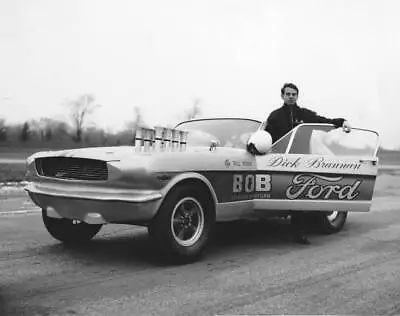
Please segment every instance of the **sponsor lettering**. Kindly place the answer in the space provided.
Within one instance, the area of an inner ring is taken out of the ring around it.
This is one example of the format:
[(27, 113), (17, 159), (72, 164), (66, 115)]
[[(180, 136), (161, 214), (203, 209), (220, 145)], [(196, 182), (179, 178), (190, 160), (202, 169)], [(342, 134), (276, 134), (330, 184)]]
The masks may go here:
[(357, 170), (361, 168), (362, 164), (358, 162), (350, 161), (343, 161), (333, 160), (327, 159), (323, 157), (318, 157), (305, 160), (301, 157), (297, 157), (273, 156), (267, 163), (266, 167), (273, 167), (296, 168), (323, 169), (342, 170)]
[(268, 193), (264, 192), (265, 193), (246, 193), (234, 194), (232, 197), (232, 201), (239, 201), (255, 199), (270, 199), (271, 195), (272, 194)]
[(307, 162), (306, 166), (310, 168), (315, 168), (336, 169), (349, 169), (358, 170), (361, 166), (361, 164), (359, 163), (346, 162), (330, 161), (322, 157), (317, 157), (319, 158), (312, 159)]
[(233, 193), (244, 193), (265, 192), (269, 192), (271, 189), (271, 176), (268, 174), (233, 174)]
[(228, 168), (232, 166), (239, 167), (243, 166), (244, 167), (249, 167), (253, 166), (253, 162), (251, 161), (237, 161), (226, 159), (224, 163), (226, 168)]
[(280, 156), (276, 157), (273, 157), (269, 162), (267, 166), (270, 167), (286, 167), (295, 168), (299, 167), (300, 161), (301, 163), (301, 159), (302, 158), (298, 157), (295, 159), (290, 159), (286, 157)]
[[(358, 180), (355, 181), (351, 184), (341, 184), (342, 177), (330, 177), (310, 174), (299, 174), (293, 178), (292, 183), (286, 190), (286, 196), (290, 199), (296, 199), (300, 197), (311, 199), (321, 199), (326, 200), (333, 198), (340, 200), (354, 200), (359, 195), (359, 191), (357, 191), (362, 181)], [(336, 184), (320, 184), (321, 180), (327, 182), (334, 183)]]

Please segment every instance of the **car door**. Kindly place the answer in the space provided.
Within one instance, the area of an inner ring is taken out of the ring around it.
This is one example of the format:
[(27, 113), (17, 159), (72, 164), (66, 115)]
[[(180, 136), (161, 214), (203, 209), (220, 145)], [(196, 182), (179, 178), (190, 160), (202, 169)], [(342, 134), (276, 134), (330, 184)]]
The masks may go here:
[(310, 211), (354, 211), (367, 212), (370, 208), (378, 167), (377, 153), (379, 141), (378, 133), (370, 130), (355, 128), (349, 133), (345, 133), (342, 129), (336, 129), (330, 124), (301, 124), (274, 144), (268, 154), (256, 158), (258, 170), (262, 170), (270, 176), (270, 193), (267, 198), (254, 200), (255, 209), (273, 210)]

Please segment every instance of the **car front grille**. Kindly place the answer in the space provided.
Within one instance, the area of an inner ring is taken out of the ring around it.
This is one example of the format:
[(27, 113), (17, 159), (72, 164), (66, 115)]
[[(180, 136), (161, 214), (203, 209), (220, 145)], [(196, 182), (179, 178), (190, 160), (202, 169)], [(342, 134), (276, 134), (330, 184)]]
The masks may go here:
[(45, 158), (36, 158), (35, 163), (36, 169), (39, 175), (42, 176), (63, 179), (86, 180), (98, 181), (107, 180), (108, 176), (108, 172), (107, 165), (105, 161), (84, 158), (64, 157), (49, 157)]

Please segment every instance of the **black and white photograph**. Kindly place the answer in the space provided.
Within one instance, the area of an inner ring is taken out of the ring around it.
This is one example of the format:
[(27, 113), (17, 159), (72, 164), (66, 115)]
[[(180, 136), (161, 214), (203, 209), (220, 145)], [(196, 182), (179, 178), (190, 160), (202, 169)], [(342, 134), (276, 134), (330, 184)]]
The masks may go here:
[(400, 315), (400, 102), (396, 92), (400, 85), (400, 2), (396, 0), (114, 0), (0, 0), (0, 316), (109, 316), (180, 315), (184, 316), (303, 315)]

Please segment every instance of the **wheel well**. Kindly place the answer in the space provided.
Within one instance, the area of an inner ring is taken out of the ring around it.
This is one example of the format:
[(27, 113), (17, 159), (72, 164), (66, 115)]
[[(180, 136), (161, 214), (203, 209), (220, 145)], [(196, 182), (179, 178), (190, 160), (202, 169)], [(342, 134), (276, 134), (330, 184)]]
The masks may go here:
[(215, 214), (216, 202), (210, 189), (204, 182), (199, 179), (185, 179), (175, 184), (174, 188), (172, 190), (177, 187), (186, 186), (194, 186), (203, 193), (206, 194), (210, 202), (211, 209), (215, 216)]

